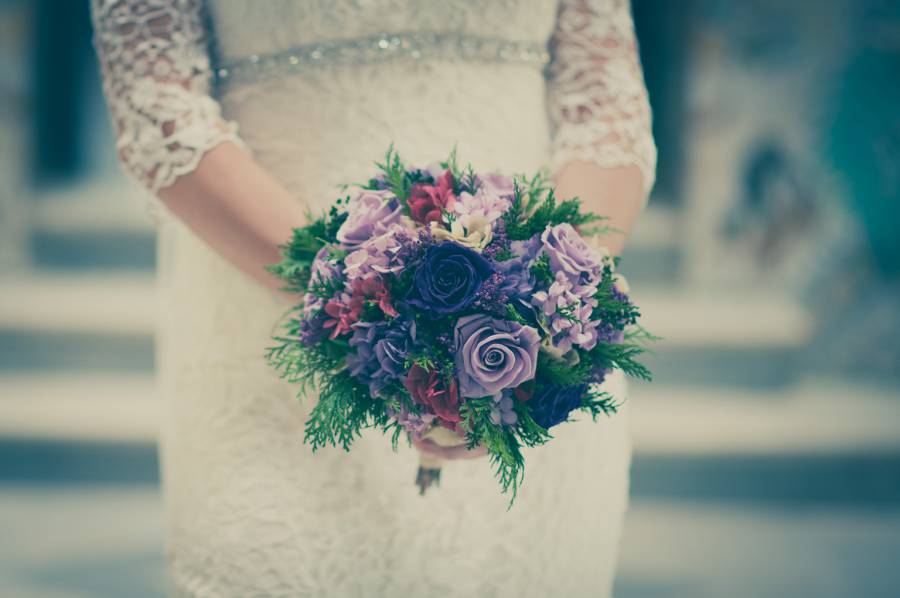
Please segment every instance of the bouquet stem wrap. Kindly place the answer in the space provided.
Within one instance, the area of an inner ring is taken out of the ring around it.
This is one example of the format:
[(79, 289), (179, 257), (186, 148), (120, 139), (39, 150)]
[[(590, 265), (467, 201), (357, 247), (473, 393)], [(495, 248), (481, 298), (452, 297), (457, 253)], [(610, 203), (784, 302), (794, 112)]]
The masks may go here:
[[(440, 483), (440, 475), (444, 459), (430, 454), (420, 453), (419, 467), (416, 478), (416, 483), (419, 488), (420, 494), (424, 494), (429, 487)], [(429, 440), (439, 446), (446, 448), (462, 447), (467, 444), (467, 440), (454, 432), (444, 427), (434, 427), (421, 436), (421, 440)]]

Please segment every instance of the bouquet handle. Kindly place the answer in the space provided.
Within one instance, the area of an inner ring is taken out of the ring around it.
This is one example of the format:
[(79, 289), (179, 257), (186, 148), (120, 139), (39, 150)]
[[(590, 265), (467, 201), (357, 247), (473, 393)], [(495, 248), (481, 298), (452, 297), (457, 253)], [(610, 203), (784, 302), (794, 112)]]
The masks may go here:
[[(444, 462), (442, 458), (422, 452), (420, 452), (419, 466), (416, 477), (416, 485), (418, 486), (420, 495), (424, 495), (429, 487), (440, 484), (441, 470)], [(441, 447), (450, 447), (463, 446), (467, 443), (466, 439), (461, 437), (455, 432), (443, 427), (437, 426), (422, 435), (422, 440), (428, 440)]]
[(427, 489), (433, 485), (439, 486), (441, 470), (443, 463), (443, 459), (429, 455), (422, 454), (420, 457), (419, 466), (416, 477), (416, 485), (418, 486), (420, 495), (424, 495)]

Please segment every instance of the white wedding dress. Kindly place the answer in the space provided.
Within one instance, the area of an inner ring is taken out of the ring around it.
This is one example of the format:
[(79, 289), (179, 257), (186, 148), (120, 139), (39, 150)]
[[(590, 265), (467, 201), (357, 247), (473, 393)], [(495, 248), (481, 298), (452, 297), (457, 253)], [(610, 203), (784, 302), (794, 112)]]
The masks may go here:
[[(391, 142), (408, 163), (426, 165), (445, 156), (455, 143), (460, 156), (478, 168), (526, 173), (580, 159), (607, 167), (636, 166), (650, 189), (655, 161), (648, 104), (636, 50), (629, 5), (619, 0), (353, 0), (94, 0), (96, 40), (123, 165), (154, 193), (195, 168), (205, 151), (226, 140), (238, 142), (314, 211), (335, 200), (338, 184), (366, 179)], [(262, 355), (285, 304), (214, 254), (177, 221), (164, 217), (159, 230), (160, 317), (158, 363), (165, 403), (161, 448), (170, 568), (176, 595), (208, 597), (393, 597), (610, 596), (622, 521), (627, 502), (630, 452), (625, 412), (595, 424), (586, 419), (557, 427), (554, 442), (526, 453), (527, 475), (516, 504), (509, 512), (486, 459), (446, 464), (441, 487), (421, 498), (413, 484), (418, 456), (406, 446), (393, 454), (386, 438), (369, 432), (348, 453), (327, 449), (314, 454), (302, 442), (304, 422), (314, 397), (301, 401), (266, 365)]]

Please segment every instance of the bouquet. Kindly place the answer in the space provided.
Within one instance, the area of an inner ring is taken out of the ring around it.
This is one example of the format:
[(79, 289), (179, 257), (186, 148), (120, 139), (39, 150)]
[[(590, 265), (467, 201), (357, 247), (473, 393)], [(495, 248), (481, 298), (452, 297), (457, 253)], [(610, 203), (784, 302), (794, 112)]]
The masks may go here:
[[(313, 450), (330, 445), (348, 450), (364, 428), (377, 428), (390, 435), (395, 447), (402, 438), (428, 439), (442, 446), (485, 447), (503, 492), (509, 492), (511, 505), (524, 475), (523, 449), (551, 441), (551, 430), (581, 410), (594, 417), (613, 414), (621, 403), (600, 386), (614, 368), (648, 381), (651, 373), (636, 360), (650, 336), (637, 325), (640, 310), (628, 299), (628, 287), (608, 252), (585, 241), (583, 236), (603, 232), (599, 216), (581, 211), (578, 199), (557, 200), (544, 175), (508, 177), (459, 168), (454, 151), (448, 160), (427, 168), (408, 168), (391, 148), (374, 179), (352, 187), (324, 215), (295, 230), (283, 249), (283, 260), (269, 268), (303, 298), (286, 316), (267, 358), (302, 396), (311, 383), (318, 391), (318, 401), (306, 422), (304, 440)], [(440, 478), (440, 461), (423, 457), (416, 479), (421, 492)]]

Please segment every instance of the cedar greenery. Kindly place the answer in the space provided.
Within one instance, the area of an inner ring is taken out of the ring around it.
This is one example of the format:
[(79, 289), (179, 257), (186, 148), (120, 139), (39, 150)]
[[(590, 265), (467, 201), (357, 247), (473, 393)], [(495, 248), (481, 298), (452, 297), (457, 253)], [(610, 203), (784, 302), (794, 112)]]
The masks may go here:
[(408, 198), (412, 184), (401, 159), (399, 155), (391, 145), (386, 153), (384, 161), (375, 165), (382, 171), (386, 187), (390, 190), (403, 202)]
[(530, 267), (530, 271), (540, 285), (548, 286), (551, 285), (555, 279), (550, 265), (549, 258), (545, 255), (541, 255), (534, 261)]
[(494, 425), (490, 418), (491, 409), (493, 401), (489, 396), (478, 399), (469, 399), (461, 404), (460, 413), (466, 433), (469, 449), (482, 445), (487, 449), (490, 461), (500, 484), (502, 492), (510, 495), (509, 507), (513, 505), (519, 486), (524, 478), (524, 458), (521, 453), (519, 440), (513, 430), (508, 427)]
[(580, 361), (576, 364), (570, 364), (545, 352), (538, 352), (537, 381), (543, 384), (568, 387), (583, 384), (589, 377), (591, 365), (586, 361)]
[[(284, 290), (291, 292), (304, 292), (309, 285), (312, 263), (318, 251), (327, 245), (335, 243), (337, 231), (347, 218), (347, 213), (340, 207), (348, 200), (340, 199), (321, 218), (314, 218), (310, 215), (311, 224), (293, 229), (293, 235), (289, 242), (279, 247), (283, 256), (280, 262), (267, 266), (267, 270), (284, 281), (287, 285)], [(335, 254), (335, 258), (341, 257)]]
[(589, 389), (583, 398), (580, 408), (590, 413), (595, 422), (600, 415), (609, 416), (615, 414), (621, 405), (613, 396), (606, 392), (595, 389)]
[(590, 213), (581, 213), (580, 208), (580, 201), (577, 197), (558, 202), (545, 173), (539, 173), (530, 179), (519, 175), (514, 180), (514, 195), (510, 208), (503, 217), (507, 237), (512, 240), (526, 240), (544, 231), (547, 227), (565, 223), (578, 227), (603, 221), (603, 217)]

